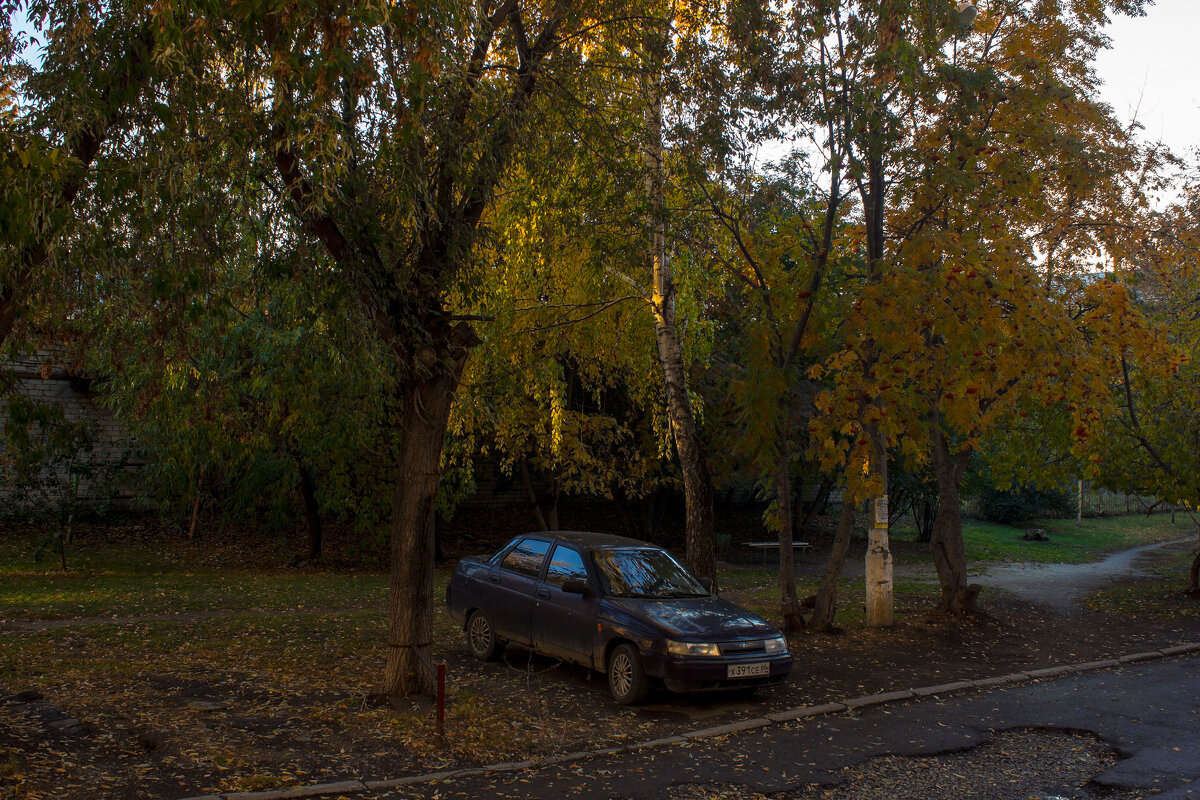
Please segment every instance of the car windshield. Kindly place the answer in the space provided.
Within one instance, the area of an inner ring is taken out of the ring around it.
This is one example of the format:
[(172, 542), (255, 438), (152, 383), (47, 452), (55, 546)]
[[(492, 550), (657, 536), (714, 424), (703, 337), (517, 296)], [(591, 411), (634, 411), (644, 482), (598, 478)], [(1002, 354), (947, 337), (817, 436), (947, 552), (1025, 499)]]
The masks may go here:
[(627, 549), (599, 550), (592, 553), (605, 593), (613, 596), (663, 598), (706, 596), (709, 592), (666, 551), (656, 548), (629, 548)]

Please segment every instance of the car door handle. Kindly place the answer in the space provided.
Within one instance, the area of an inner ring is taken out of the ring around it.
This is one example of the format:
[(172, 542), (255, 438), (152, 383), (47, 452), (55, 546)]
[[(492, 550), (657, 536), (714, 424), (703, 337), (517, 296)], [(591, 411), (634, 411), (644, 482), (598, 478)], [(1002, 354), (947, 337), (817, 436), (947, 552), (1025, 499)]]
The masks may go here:
[(543, 598), (549, 598), (550, 594), (548, 590), (543, 588), (544, 589), (538, 589), (536, 593), (538, 597)]
[(491, 574), (489, 577), (492, 583), (500, 583), (502, 578), (497, 574)]

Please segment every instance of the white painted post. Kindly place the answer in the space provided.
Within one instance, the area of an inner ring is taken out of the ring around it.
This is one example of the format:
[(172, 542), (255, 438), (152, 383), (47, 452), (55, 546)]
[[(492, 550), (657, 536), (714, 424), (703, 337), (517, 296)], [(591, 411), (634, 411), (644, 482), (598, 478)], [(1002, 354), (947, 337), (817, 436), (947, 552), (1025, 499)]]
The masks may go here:
[(873, 627), (890, 627), (893, 623), (893, 565), (888, 536), (888, 495), (884, 495), (874, 498), (872, 505), (865, 564), (866, 570), (866, 623)]

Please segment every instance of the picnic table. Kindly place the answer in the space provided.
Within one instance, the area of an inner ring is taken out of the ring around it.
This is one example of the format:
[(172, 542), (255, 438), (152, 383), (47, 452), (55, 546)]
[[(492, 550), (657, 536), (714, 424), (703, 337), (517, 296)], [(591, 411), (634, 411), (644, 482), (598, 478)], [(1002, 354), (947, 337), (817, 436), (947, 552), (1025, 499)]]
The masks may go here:
[[(767, 556), (769, 552), (773, 550), (778, 552), (781, 544), (777, 541), (755, 541), (753, 542), (745, 542), (742, 546), (760, 551), (762, 554), (763, 565), (767, 564)], [(793, 541), (792, 546), (793, 551), (799, 551), (802, 553), (812, 547), (810, 543), (801, 541)]]

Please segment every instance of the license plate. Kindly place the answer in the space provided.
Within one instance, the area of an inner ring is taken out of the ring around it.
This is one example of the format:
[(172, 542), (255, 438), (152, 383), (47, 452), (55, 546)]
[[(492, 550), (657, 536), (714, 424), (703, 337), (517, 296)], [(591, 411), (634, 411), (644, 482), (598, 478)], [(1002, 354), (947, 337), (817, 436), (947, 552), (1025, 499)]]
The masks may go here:
[(731, 665), (727, 666), (727, 678), (739, 678), (765, 676), (769, 676), (770, 672), (770, 664), (766, 662)]

